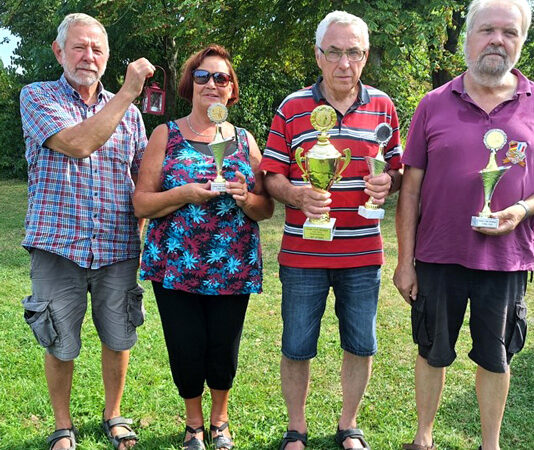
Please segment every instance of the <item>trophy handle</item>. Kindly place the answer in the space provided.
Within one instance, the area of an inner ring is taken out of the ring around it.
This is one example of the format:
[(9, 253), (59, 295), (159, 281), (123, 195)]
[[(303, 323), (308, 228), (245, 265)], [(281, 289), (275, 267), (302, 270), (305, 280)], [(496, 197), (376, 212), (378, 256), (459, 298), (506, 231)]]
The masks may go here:
[(344, 161), (343, 164), (338, 172), (334, 181), (335, 182), (339, 181), (342, 177), (341, 175), (347, 167), (349, 164), (351, 160), (351, 152), (349, 148), (347, 148), (343, 150), (344, 157)]
[(296, 149), (295, 155), (295, 159), (298, 166), (302, 172), (303, 173), (302, 177), (304, 181), (309, 181), (309, 179), (306, 171), (303, 164), (305, 158), (301, 155), (304, 150), (301, 146)]

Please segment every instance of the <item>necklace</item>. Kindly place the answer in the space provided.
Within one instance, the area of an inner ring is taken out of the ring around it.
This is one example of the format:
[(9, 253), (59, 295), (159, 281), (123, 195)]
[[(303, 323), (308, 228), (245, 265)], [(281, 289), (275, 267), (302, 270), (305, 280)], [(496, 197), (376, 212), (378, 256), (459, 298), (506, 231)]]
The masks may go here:
[(190, 115), (186, 116), (186, 121), (191, 131), (198, 136), (207, 137), (213, 138), (215, 136), (215, 132), (213, 135), (209, 134), (204, 134), (197, 131), (193, 128), (191, 123), (190, 120)]

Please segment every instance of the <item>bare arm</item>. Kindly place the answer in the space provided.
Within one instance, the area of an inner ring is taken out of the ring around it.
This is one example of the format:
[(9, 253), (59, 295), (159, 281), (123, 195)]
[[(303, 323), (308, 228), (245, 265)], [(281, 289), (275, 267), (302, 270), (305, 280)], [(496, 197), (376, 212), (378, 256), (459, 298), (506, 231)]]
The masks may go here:
[(189, 203), (199, 204), (216, 197), (220, 193), (210, 191), (210, 183), (191, 183), (168, 190), (162, 192), (160, 183), (162, 167), (168, 136), (168, 130), (166, 125), (162, 124), (155, 129), (150, 138), (141, 163), (138, 182), (133, 197), (134, 210), (137, 217), (153, 218), (162, 217)]
[(76, 125), (62, 130), (45, 141), (44, 145), (54, 150), (76, 158), (83, 158), (88, 156), (107, 142), (119, 124), (128, 108), (135, 98), (140, 95), (145, 79), (153, 74), (154, 66), (144, 57), (129, 64), (126, 74), (125, 82), (119, 91), (99, 112)]
[(398, 264), (396, 268), (393, 280), (395, 285), (404, 299), (409, 303), (415, 300), (418, 292), (417, 280), (414, 265), (414, 259), (416, 231), (420, 209), (420, 192), (425, 170), (407, 166), (404, 172), (402, 186), (397, 206), (396, 221), (396, 228), (398, 243)]
[(264, 174), (259, 168), (262, 156), (255, 140), (251, 134), (247, 132), (250, 154), (250, 164), (255, 176), (256, 181), (254, 189), (251, 193), (247, 191), (247, 187), (246, 180), (243, 174), (237, 172), (238, 181), (230, 182), (226, 182), (227, 193), (235, 199), (238, 206), (243, 209), (246, 215), (253, 220), (258, 221), (272, 217), (274, 210), (274, 202), (267, 192), (264, 187)]

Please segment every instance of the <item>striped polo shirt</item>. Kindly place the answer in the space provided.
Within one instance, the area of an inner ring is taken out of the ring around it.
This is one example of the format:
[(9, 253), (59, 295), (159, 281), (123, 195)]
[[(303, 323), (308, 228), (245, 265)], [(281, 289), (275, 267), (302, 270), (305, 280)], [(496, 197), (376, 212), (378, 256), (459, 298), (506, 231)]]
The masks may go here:
[[(362, 178), (370, 173), (364, 156), (377, 156), (378, 144), (373, 133), (378, 124), (386, 122), (392, 126), (393, 133), (384, 155), (391, 169), (400, 169), (401, 149), (397, 114), (393, 103), (387, 94), (360, 82), (359, 97), (344, 116), (336, 110), (338, 119), (335, 127), (328, 132), (332, 144), (341, 152), (348, 147), (351, 151), (351, 162), (342, 175), (342, 179), (330, 188), (332, 201), (330, 216), (337, 219), (333, 242), (302, 239), (305, 216), (299, 209), (287, 204), (283, 238), (278, 260), (281, 265), (304, 268), (346, 268), (383, 264), (383, 252), (379, 221), (366, 219), (358, 214), (358, 208), (370, 198), (363, 192), (365, 184)], [(306, 185), (295, 159), (295, 150), (301, 146), (305, 153), (317, 142), (318, 132), (311, 126), (310, 117), (314, 108), (327, 103), (319, 88), (322, 76), (316, 84), (293, 93), (285, 98), (277, 110), (272, 123), (260, 169), (270, 172), (284, 174), (294, 186)]]

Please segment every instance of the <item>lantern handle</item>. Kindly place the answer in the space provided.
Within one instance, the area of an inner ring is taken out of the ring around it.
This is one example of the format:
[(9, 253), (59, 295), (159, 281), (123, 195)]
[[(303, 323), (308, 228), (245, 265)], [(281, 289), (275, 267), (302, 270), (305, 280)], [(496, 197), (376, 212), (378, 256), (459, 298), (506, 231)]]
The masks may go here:
[[(153, 66), (157, 69), (160, 68), (163, 73), (164, 78), (163, 83), (163, 90), (166, 90), (166, 73), (162, 66), (156, 65)], [(154, 73), (155, 75), (155, 72)], [(148, 83), (148, 80), (147, 81)]]

